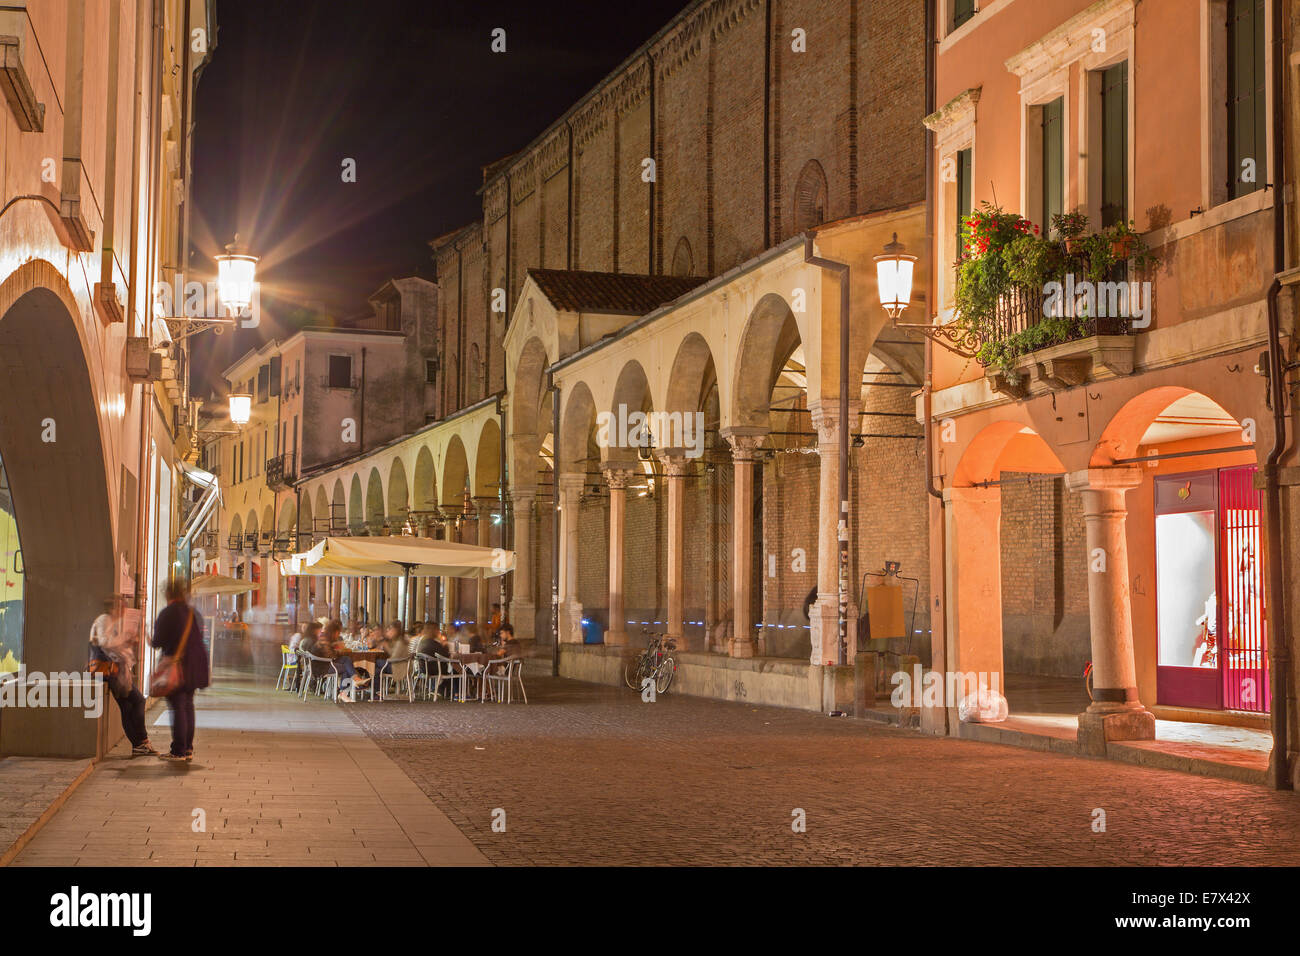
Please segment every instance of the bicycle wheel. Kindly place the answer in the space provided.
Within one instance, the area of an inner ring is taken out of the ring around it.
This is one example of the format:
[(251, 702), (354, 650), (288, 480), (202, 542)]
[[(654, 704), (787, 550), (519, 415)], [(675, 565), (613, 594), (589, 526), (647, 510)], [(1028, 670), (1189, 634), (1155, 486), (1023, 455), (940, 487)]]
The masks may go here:
[(644, 655), (638, 655), (637, 657), (629, 659), (625, 664), (624, 675), (625, 684), (632, 689), (640, 692), (642, 672), (644, 665)]
[(656, 690), (658, 694), (662, 694), (666, 692), (671, 684), (675, 673), (675, 660), (671, 657), (666, 657), (659, 665), (656, 669), (654, 675)]

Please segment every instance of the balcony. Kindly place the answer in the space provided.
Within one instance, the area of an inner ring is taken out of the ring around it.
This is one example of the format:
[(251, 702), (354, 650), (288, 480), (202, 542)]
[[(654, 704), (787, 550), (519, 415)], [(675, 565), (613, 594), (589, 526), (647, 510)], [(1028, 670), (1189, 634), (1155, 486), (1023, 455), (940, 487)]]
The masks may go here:
[(281, 455), (267, 461), (265, 473), (267, 486), (273, 490), (278, 491), (290, 490), (297, 478), (293, 455)]
[[(1019, 399), (1133, 373), (1136, 332), (1150, 324), (1150, 314), (1134, 323), (1131, 304), (1138, 283), (1115, 281), (1090, 285), (1067, 283), (1050, 303), (1048, 294), (1039, 288), (1016, 285), (1000, 298), (991, 320), (982, 331), (977, 356), (993, 391)], [(1070, 293), (1092, 297), (1093, 308), (1077, 308), (1079, 300), (1070, 298)]]

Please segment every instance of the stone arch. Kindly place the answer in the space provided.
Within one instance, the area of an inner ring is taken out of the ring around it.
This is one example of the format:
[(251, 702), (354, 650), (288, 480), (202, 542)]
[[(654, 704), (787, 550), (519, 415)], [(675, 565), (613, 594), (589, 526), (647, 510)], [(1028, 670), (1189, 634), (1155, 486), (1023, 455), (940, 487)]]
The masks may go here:
[(495, 418), (488, 418), (484, 422), (479, 434), (475, 452), (475, 463), (473, 475), (472, 492), (475, 497), (497, 497), (499, 493), (500, 471), (501, 429)]
[(410, 498), (405, 466), (400, 458), (394, 458), (389, 471), (387, 499), (387, 515), (394, 522), (404, 521), (407, 513), (410, 509)]
[(590, 460), (599, 459), (599, 450), (594, 439), (596, 416), (596, 407), (589, 387), (583, 382), (577, 382), (565, 390), (568, 394), (562, 398), (561, 433), (556, 444), (556, 460), (559, 466), (559, 471), (585, 473)]
[[(118, 589), (118, 564), (127, 561), (124, 546), (115, 555), (111, 516), (114, 509), (100, 415), (108, 413), (108, 402), (98, 397), (91, 369), (100, 367), (100, 360), (89, 361), (80, 312), (62, 277), (48, 262), (36, 259), (19, 267), (0, 287), (0, 359), (5, 373), (0, 379), (0, 451), (22, 554), (22, 611), (14, 616), (15, 655), (33, 671), (66, 671), (80, 668), (85, 655), (85, 635), (104, 598)], [(42, 440), (52, 420), (56, 441)], [(119, 541), (126, 542), (134, 530), (121, 528)], [(2, 554), (0, 560), (15, 562), (16, 555)]]
[(437, 484), (433, 454), (426, 444), (420, 448), (415, 464), (411, 497), (413, 510), (428, 512), (438, 508)]
[(678, 240), (674, 250), (671, 262), (671, 275), (686, 277), (693, 275), (694, 271), (694, 260), (691, 246), (686, 237), (682, 236)]
[(442, 479), (439, 485), (442, 509), (460, 513), (464, 507), (464, 494), (467, 484), (469, 470), (467, 457), (464, 445), (459, 435), (454, 435), (448, 443), (443, 461)]
[(276, 531), (281, 534), (294, 532), (297, 519), (297, 506), (294, 497), (287, 497), (281, 507)]
[(347, 507), (347, 520), (350, 533), (359, 535), (366, 525), (366, 513), (361, 481), (359, 473), (354, 473), (351, 478)]
[[(603, 459), (612, 462), (635, 462), (638, 458), (639, 447), (625, 447), (619, 444), (622, 439), (620, 422), (629, 421), (629, 438), (631, 433), (630, 416), (636, 413), (648, 413), (654, 409), (648, 378), (641, 363), (635, 359), (629, 359), (622, 366), (616, 381), (608, 411), (612, 418), (608, 428), (597, 427), (597, 441), (602, 447)], [(651, 440), (657, 445), (660, 436), (651, 436)]]
[(794, 229), (796, 233), (805, 231), (826, 222), (829, 208), (827, 179), (822, 165), (816, 159), (810, 159), (804, 166), (797, 179), (794, 191)]
[[(237, 540), (242, 538), (243, 530), (242, 518), (237, 513), (231, 516), (229, 528), (229, 537), (233, 540)], [(233, 550), (240, 550), (242, 547), (242, 542), (239, 547)]]
[(510, 450), (512, 455), (511, 470), (511, 484), (518, 488), (533, 488), (535, 483), (535, 460), (541, 448), (544, 436), (550, 429), (550, 414), (543, 414), (543, 404), (549, 410), (549, 394), (545, 388), (545, 370), (550, 361), (540, 338), (534, 337), (525, 344), (515, 368), (509, 406)]
[(378, 534), (385, 521), (386, 513), (385, 500), (382, 477), (377, 467), (371, 467), (366, 484), (365, 497), (365, 525), (371, 534)]
[(734, 368), (733, 397), (730, 425), (758, 431), (771, 430), (770, 406), (772, 393), (787, 361), (802, 344), (800, 332), (789, 304), (777, 293), (769, 293), (759, 300), (746, 323)]
[[(1138, 448), (1153, 425), (1170, 411), (1193, 402), (1199, 407), (1198, 422), (1186, 422), (1189, 438), (1200, 423), (1203, 435), (1213, 433), (1212, 418), (1219, 418), (1221, 423), (1217, 430), (1226, 434), (1240, 431), (1242, 416), (1236, 415), (1220, 401), (1200, 389), (1174, 385), (1150, 388), (1131, 398), (1112, 416), (1093, 450), (1090, 462), (1090, 467), (1104, 467), (1112, 464), (1118, 459), (1137, 457)], [(1263, 443), (1256, 441), (1257, 455), (1263, 454)], [(1181, 439), (1169, 438), (1168, 443)]]
[(294, 544), (294, 551), (303, 550), (301, 546), (310, 541), (314, 526), (314, 517), (316, 513), (315, 503), (310, 490), (305, 490), (302, 496), (300, 506), (298, 510), (296, 531), (298, 536)]
[[(331, 506), (332, 498), (326, 494), (325, 484), (317, 487), (313, 512), (313, 521), (305, 530), (315, 536), (318, 525), (323, 526), (327, 534), (332, 532), (330, 517), (332, 510)], [(334, 489), (342, 499), (342, 483), (336, 480)]]
[(1058, 474), (1066, 470), (1060, 459), (1048, 444), (1033, 428), (1019, 421), (998, 421), (984, 427), (968, 445), (957, 464), (953, 482), (955, 487), (970, 487), (998, 480), (1003, 470), (1031, 473)]
[(669, 375), (664, 411), (685, 413), (703, 410), (708, 392), (717, 382), (716, 368), (712, 352), (706, 339), (699, 332), (690, 332), (679, 344)]

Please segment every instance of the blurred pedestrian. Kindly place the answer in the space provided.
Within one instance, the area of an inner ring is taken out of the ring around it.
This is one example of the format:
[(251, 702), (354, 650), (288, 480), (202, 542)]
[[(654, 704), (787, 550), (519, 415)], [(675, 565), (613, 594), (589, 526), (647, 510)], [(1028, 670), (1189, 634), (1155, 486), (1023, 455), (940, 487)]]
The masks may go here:
[(166, 585), (165, 593), (168, 603), (159, 614), (155, 623), (151, 645), (162, 650), (165, 656), (154, 675), (152, 692), (167, 698), (170, 710), (172, 738), (171, 751), (159, 755), (163, 760), (188, 762), (193, 759), (193, 743), (195, 732), (194, 692), (208, 686), (210, 681), (208, 654), (204, 641), (202, 616), (188, 603), (188, 586), (182, 578), (172, 578)]

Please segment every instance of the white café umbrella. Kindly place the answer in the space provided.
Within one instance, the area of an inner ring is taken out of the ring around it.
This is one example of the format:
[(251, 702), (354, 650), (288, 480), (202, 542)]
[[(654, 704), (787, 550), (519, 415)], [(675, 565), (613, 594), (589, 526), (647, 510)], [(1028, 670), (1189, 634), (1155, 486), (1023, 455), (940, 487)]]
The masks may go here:
[(258, 585), (254, 582), (216, 574), (196, 575), (192, 581), (190, 591), (193, 596), (233, 595), (246, 593), (256, 589)]
[(412, 577), (452, 577), (482, 580), (502, 576), (515, 568), (515, 553), (508, 550), (435, 539), (406, 536), (384, 536), (380, 537), (326, 537), (311, 549), (280, 561), (281, 573), (285, 575), (394, 577), (407, 579), (408, 594)]

